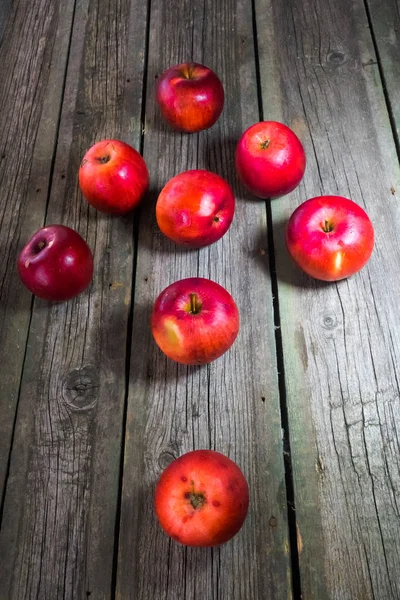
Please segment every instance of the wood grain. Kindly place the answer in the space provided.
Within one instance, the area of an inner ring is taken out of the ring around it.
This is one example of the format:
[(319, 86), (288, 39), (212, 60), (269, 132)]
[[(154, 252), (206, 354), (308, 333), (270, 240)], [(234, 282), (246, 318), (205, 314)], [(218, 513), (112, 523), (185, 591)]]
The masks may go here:
[(0, 263), (0, 414), (0, 498), (2, 498), (4, 482), (7, 474), (8, 460), (16, 413), (20, 383), (30, 319), (32, 298), (19, 280), (15, 266), (18, 254), (31, 235), (44, 224), (61, 104), (67, 57), (72, 25), (74, 2), (70, 0), (63, 4), (63, 17), (60, 21), (59, 3), (46, 0), (36, 0), (28, 3), (15, 0), (0, 49), (0, 64), (4, 65), (3, 74), (0, 80), (0, 245), (2, 256)]
[[(400, 218), (397, 191), (400, 181), (399, 166), (365, 9), (362, 2), (308, 0), (280, 3), (267, 0), (256, 0), (262, 93), (265, 117), (284, 121), (299, 134), (306, 148), (308, 164), (304, 180), (294, 193), (271, 204), (273, 222), (294, 479), (303, 598), (346, 600), (395, 599), (400, 597), (398, 570), (400, 551), (399, 369), (400, 365), (400, 332), (397, 315), (400, 292), (398, 269), (400, 258), (398, 223)], [(352, 198), (367, 210), (375, 226), (376, 244), (371, 261), (359, 274), (336, 284), (317, 282), (302, 274), (289, 259), (284, 242), (284, 232), (287, 219), (298, 204), (314, 195), (335, 193)]]
[(6, 25), (7, 25), (8, 17), (10, 13), (12, 4), (12, 0), (3, 0), (0, 6), (0, 43), (1, 43)]
[(400, 83), (400, 69), (399, 65), (400, 57), (400, 4), (398, 0), (386, 0), (383, 3), (378, 0), (366, 0), (366, 5), (368, 8), (372, 31), (374, 36), (379, 60), (382, 70), (383, 78), (392, 115), (398, 143), (400, 138), (400, 100), (398, 92)]
[(30, 598), (51, 599), (110, 598), (112, 593), (114, 540), (119, 482), (121, 443), (126, 386), (125, 359), (128, 316), (130, 308), (133, 259), (133, 217), (109, 218), (89, 208), (78, 190), (77, 175), (81, 157), (93, 142), (106, 137), (120, 137), (138, 147), (140, 139), (140, 119), (143, 82), (146, 9), (142, 4), (123, 0), (111, 3), (78, 0), (75, 8), (74, 23), (53, 177), (46, 221), (65, 223), (77, 229), (94, 249), (95, 275), (89, 290), (70, 302), (52, 306), (35, 299), (21, 390), (0, 541), (1, 564), (0, 597), (12, 599)]
[[(152, 199), (143, 208), (140, 226), (132, 346), (132, 357), (125, 450), (117, 595), (121, 600), (219, 598), (229, 599), (290, 598), (291, 594), (286, 502), (275, 350), (272, 298), (267, 256), (259, 252), (267, 246), (265, 203), (249, 199), (237, 184), (233, 166), (235, 144), (243, 130), (258, 118), (256, 77), (250, 2), (238, 0), (206, 1), (202, 3), (164, 1), (151, 4), (150, 36), (144, 155), (151, 172)], [(153, 510), (153, 492), (158, 476), (169, 462), (186, 451), (200, 448), (212, 448), (227, 454), (240, 465), (248, 479), (251, 491), (251, 510), (242, 530), (233, 541), (220, 548), (204, 550), (184, 548), (168, 539), (157, 524)], [(218, 361), (202, 368), (187, 368), (167, 360), (154, 345), (149, 327), (149, 317), (155, 297), (170, 283), (188, 276), (203, 276), (219, 282), (231, 292), (238, 305), (241, 316), (241, 331), (232, 349)], [(207, 168), (224, 176), (233, 186), (237, 200), (235, 219), (229, 232), (216, 245), (197, 251), (182, 250), (162, 236), (155, 223), (154, 206), (158, 192), (173, 175), (191, 168)], [(162, 122), (155, 103), (155, 81), (165, 68), (186, 60), (193, 60), (210, 66), (221, 76), (226, 92), (226, 104), (222, 117), (212, 129), (197, 135), (176, 134)]]

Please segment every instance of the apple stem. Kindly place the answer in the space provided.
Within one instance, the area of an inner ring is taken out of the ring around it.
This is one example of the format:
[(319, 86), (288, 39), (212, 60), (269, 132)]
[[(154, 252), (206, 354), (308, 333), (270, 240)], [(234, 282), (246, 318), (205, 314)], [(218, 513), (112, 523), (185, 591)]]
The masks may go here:
[(198, 302), (198, 299), (197, 294), (193, 293), (191, 294), (190, 295), (190, 312), (193, 314), (198, 314), (200, 311), (200, 306)]
[(326, 233), (332, 232), (334, 228), (332, 224), (326, 219), (323, 226), (322, 225), (322, 230)]
[(192, 79), (193, 73), (193, 66), (194, 65), (190, 64), (184, 69), (183, 74), (183, 76), (187, 79)]

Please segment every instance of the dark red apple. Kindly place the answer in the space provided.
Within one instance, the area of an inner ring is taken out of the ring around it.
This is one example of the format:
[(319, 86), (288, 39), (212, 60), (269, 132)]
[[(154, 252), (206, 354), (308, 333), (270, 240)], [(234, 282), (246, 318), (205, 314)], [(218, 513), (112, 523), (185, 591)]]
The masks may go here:
[(92, 279), (93, 273), (93, 259), (91, 251), (84, 239), (73, 229), (63, 225), (53, 225), (42, 228), (35, 233), (20, 253), (17, 263), (18, 271), (22, 281), (33, 294), (43, 299), (53, 301), (63, 301), (68, 300), (76, 296), (88, 287)]
[(233, 219), (235, 204), (233, 192), (227, 182), (218, 175), (205, 170), (190, 170), (177, 175), (168, 182), (159, 195), (156, 206), (156, 216), (158, 224), (162, 232), (176, 243), (196, 248), (205, 246), (217, 241), (226, 233)]
[(295, 189), (303, 177), (306, 165), (306, 159), (303, 147), (299, 139), (291, 129), (282, 123), (271, 121), (264, 121), (255, 124), (247, 129), (241, 137), (237, 146), (235, 159), (237, 172), (245, 187), (254, 195), (263, 198), (275, 198), (288, 193)]
[(181, 544), (189, 546), (206, 547), (221, 545), (231, 539), (241, 528), (248, 512), (249, 492), (247, 481), (237, 464), (221, 453), (209, 450), (197, 450), (185, 454), (172, 462), (163, 472), (156, 487), (155, 498), (155, 511), (161, 526), (168, 535)]
[(374, 231), (373, 226), (367, 214), (361, 207), (351, 200), (340, 196), (320, 196), (308, 200), (301, 204), (293, 213), (289, 220), (286, 231), (286, 241), (289, 252), (297, 264), (307, 273), (317, 279), (328, 281), (335, 281), (349, 277), (361, 269), (368, 261), (373, 250), (374, 242)]
[(224, 103), (224, 90), (221, 82), (217, 75), (208, 67), (195, 63), (184, 63), (172, 67), (167, 70), (159, 77), (156, 90), (156, 99), (164, 119), (175, 129), (190, 133), (210, 128), (218, 119), (222, 111)]
[(137, 151), (129, 145), (121, 141), (115, 140), (103, 140), (92, 146), (86, 153), (81, 163), (79, 171), (79, 184), (83, 195), (92, 206), (102, 212), (117, 215), (125, 214), (135, 209), (149, 189), (149, 174), (145, 161)]
[(182, 364), (206, 364), (216, 359), (226, 352), (232, 345), (239, 331), (239, 315), (237, 307), (231, 295), (219, 284), (204, 278), (188, 278), (176, 282), (165, 289), (158, 297), (154, 305), (151, 321), (152, 332), (155, 340), (162, 351), (170, 358)]

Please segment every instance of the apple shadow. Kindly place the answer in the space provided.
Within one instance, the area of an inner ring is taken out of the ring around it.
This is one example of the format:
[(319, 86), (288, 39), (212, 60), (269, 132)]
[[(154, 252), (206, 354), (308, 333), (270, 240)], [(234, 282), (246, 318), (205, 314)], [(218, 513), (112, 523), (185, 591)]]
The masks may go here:
[(134, 304), (132, 335), (130, 342), (131, 348), (130, 370), (132, 383), (139, 382), (148, 384), (155, 383), (159, 383), (168, 384), (172, 382), (175, 384), (185, 379), (189, 381), (195, 374), (207, 369), (207, 365), (184, 365), (176, 362), (166, 356), (157, 345), (153, 337), (151, 330), (151, 315), (154, 304), (150, 302), (146, 304)]
[(205, 141), (201, 147), (203, 154), (201, 158), (205, 169), (218, 174), (226, 180), (232, 188), (238, 200), (246, 192), (242, 187), (237, 176), (235, 168), (235, 150), (239, 137), (233, 136), (224, 137), (218, 132), (214, 133), (212, 128)]
[[(211, 578), (213, 549), (209, 548), (190, 548), (179, 544), (170, 538), (162, 529), (157, 519), (154, 508), (154, 495), (156, 483), (143, 483), (143, 478), (132, 487), (133, 492), (129, 497), (126, 492), (122, 500), (121, 513), (126, 516), (127, 531), (120, 531), (123, 552), (122, 559), (123, 571), (130, 573), (122, 578), (129, 578), (132, 597), (142, 597), (144, 592), (147, 597), (157, 599), (166, 597), (166, 587), (169, 591), (168, 597), (183, 597), (187, 585), (201, 577), (207, 581)], [(143, 461), (143, 456), (125, 456), (125, 461), (128, 469), (131, 462), (136, 464), (138, 459)], [(202, 574), (209, 572), (209, 577), (205, 578)], [(141, 447), (142, 453), (146, 447)]]
[(153, 186), (146, 197), (145, 204), (140, 212), (136, 217), (139, 224), (136, 228), (139, 232), (139, 248), (141, 247), (151, 251), (153, 253), (161, 254), (169, 256), (172, 255), (193, 254), (197, 253), (200, 249), (178, 244), (173, 241), (163, 234), (158, 226), (155, 213), (156, 204), (161, 188), (157, 186)]
[(323, 289), (333, 285), (335, 282), (329, 282), (316, 279), (307, 274), (298, 267), (290, 255), (285, 242), (287, 220), (284, 219), (273, 222), (273, 229), (274, 255), (272, 258), (272, 265), (274, 269), (272, 275), (276, 275), (277, 281), (293, 287), (305, 290), (312, 290)]

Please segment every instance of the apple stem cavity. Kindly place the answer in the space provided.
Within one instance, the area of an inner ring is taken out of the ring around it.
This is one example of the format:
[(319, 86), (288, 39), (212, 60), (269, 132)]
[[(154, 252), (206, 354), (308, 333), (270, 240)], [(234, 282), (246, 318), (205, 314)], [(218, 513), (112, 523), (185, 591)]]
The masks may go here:
[(39, 254), (43, 249), (46, 245), (46, 241), (45, 240), (41, 240), (41, 241), (37, 243), (34, 253), (37, 254)]
[(200, 493), (191, 492), (189, 496), (189, 500), (192, 506), (195, 510), (201, 508), (205, 504), (206, 500), (204, 494)]
[(325, 233), (329, 233), (333, 231), (334, 227), (333, 224), (326, 219), (323, 225), (322, 224), (322, 229)]
[(197, 314), (200, 312), (201, 308), (201, 304), (196, 293), (191, 293), (190, 296), (190, 313), (193, 314)]
[(187, 79), (192, 79), (193, 77), (193, 67), (190, 63), (183, 71), (183, 76)]
[(97, 157), (96, 160), (98, 162), (101, 164), (105, 164), (105, 163), (109, 162), (110, 158), (110, 156), (108, 155), (104, 155), (106, 156)]
[(270, 147), (271, 140), (267, 139), (262, 142), (261, 142), (260, 146), (262, 150), (268, 149), (269, 145)]

